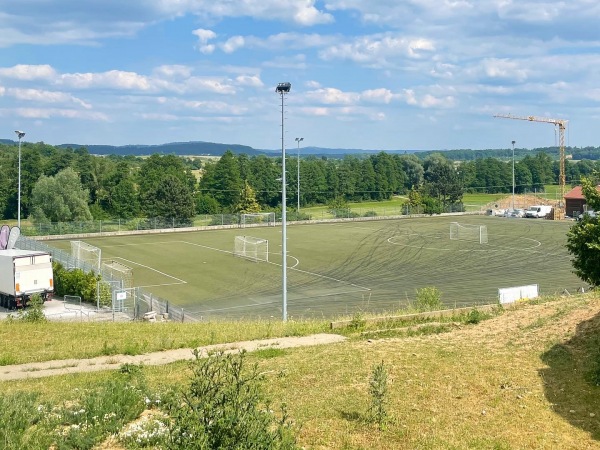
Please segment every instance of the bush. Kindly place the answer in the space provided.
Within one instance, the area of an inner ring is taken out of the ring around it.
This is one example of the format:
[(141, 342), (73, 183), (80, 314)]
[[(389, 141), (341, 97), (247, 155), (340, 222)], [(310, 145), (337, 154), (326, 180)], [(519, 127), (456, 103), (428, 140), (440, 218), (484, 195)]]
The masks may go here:
[(373, 368), (371, 379), (369, 385), (369, 392), (371, 396), (371, 405), (369, 413), (369, 417), (371, 421), (377, 424), (380, 430), (384, 430), (388, 415), (386, 407), (387, 401), (387, 395), (388, 391), (387, 386), (387, 380), (388, 378), (387, 371), (382, 360), (382, 362)]
[(437, 288), (433, 287), (424, 287), (426, 288), (416, 289), (416, 302), (415, 306), (417, 310), (422, 312), (427, 311), (434, 311), (439, 310), (443, 308), (443, 304), (441, 300), (441, 292)]
[(40, 294), (33, 294), (27, 303), (28, 307), (23, 309), (19, 310), (17, 314), (17, 320), (25, 322), (34, 323), (47, 322), (47, 319), (43, 311), (43, 300)]
[[(69, 295), (81, 297), (82, 301), (92, 303), (97, 303), (97, 286), (102, 278), (91, 271), (87, 273), (80, 269), (67, 270), (59, 263), (55, 261), (53, 267), (55, 294), (59, 296)], [(105, 305), (111, 303), (109, 288), (105, 283), (100, 283), (100, 304)]]
[(245, 366), (245, 353), (231, 354), (217, 353), (206, 358), (202, 358), (198, 351), (194, 351), (195, 359), (192, 363), (192, 380), (188, 389), (181, 393), (173, 393), (166, 403), (171, 420), (168, 447), (174, 449), (187, 448), (210, 449), (297, 449), (284, 406), (281, 418), (277, 418), (270, 409), (270, 405), (261, 392), (260, 385), (262, 378), (255, 365), (247, 370)]
[(377, 217), (377, 215), (378, 215), (376, 211), (367, 211), (364, 215), (364, 217)]

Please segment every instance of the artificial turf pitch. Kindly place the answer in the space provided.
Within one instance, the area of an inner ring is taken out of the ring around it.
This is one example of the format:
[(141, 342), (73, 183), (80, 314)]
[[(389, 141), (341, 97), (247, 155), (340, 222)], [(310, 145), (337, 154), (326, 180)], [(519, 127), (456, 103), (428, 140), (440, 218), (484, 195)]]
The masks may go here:
[[(394, 311), (415, 300), (416, 289), (433, 286), (441, 291), (443, 302), (450, 307), (497, 302), (498, 288), (537, 284), (542, 294), (574, 292), (584, 284), (574, 275), (565, 244), (570, 222), (476, 216), (436, 216), (432, 217), (314, 224), (288, 225), (287, 309), (289, 317), (331, 317), (366, 312)], [(281, 226), (271, 227), (83, 238), (84, 242), (102, 248), (102, 260), (114, 260), (133, 268), (134, 284), (204, 319), (221, 318), (282, 317)], [(248, 235), (269, 240), (269, 262), (252, 262), (232, 255), (235, 235)], [(449, 240), (450, 222), (487, 225), (488, 244)], [(71, 247), (68, 241), (50, 241), (50, 245), (67, 250)]]

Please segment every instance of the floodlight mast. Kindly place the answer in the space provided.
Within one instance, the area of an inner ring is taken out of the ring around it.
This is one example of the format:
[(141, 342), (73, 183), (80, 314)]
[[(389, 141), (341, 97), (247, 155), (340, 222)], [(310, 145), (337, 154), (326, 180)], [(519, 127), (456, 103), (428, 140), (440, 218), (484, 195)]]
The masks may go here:
[(301, 137), (300, 138), (296, 137), (295, 140), (296, 141), (298, 146), (297, 157), (297, 211), (299, 214), (300, 210), (300, 162), (299, 158), (300, 154), (300, 142), (304, 140), (304, 139), (305, 138)]
[(286, 214), (286, 167), (284, 121), (284, 98), (286, 94), (290, 92), (291, 87), (291, 83), (287, 82), (283, 82), (277, 84), (276, 91), (281, 97), (281, 138), (282, 160), (282, 299), (283, 321), (287, 322), (287, 257)]
[(511, 144), (512, 142), (512, 209), (514, 212), (515, 208), (515, 145), (516, 141), (512, 139)]
[(17, 215), (18, 225), (19, 229), (21, 226), (21, 221), (20, 217), (21, 213), (21, 139), (25, 136), (25, 132), (17, 130), (14, 130), (18, 137), (18, 211)]

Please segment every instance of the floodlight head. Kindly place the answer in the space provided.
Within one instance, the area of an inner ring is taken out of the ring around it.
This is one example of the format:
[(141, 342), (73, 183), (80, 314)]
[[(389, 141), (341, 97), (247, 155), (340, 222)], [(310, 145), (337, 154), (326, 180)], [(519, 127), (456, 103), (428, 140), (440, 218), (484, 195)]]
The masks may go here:
[(15, 132), (17, 135), (19, 139), (21, 139), (25, 136), (25, 132), (17, 130), (15, 130)]
[(514, 139), (512, 142), (512, 145), (515, 145), (516, 141)]
[(283, 94), (285, 93), (289, 93), (289, 92), (291, 88), (291, 83), (287, 82), (278, 83), (278, 84), (276, 88), (276, 92)]
[(304, 139), (303, 137), (299, 138), (298, 137), (294, 139), (296, 140), (294, 141), (300, 142), (304, 140)]

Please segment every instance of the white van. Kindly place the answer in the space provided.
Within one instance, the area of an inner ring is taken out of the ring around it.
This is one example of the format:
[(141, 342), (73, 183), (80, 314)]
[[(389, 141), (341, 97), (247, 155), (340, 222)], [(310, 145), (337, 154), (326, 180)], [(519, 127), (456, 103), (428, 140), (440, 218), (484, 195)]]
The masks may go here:
[(544, 205), (533, 205), (528, 208), (525, 212), (525, 217), (532, 218), (542, 218), (551, 213), (552, 209), (552, 206)]

